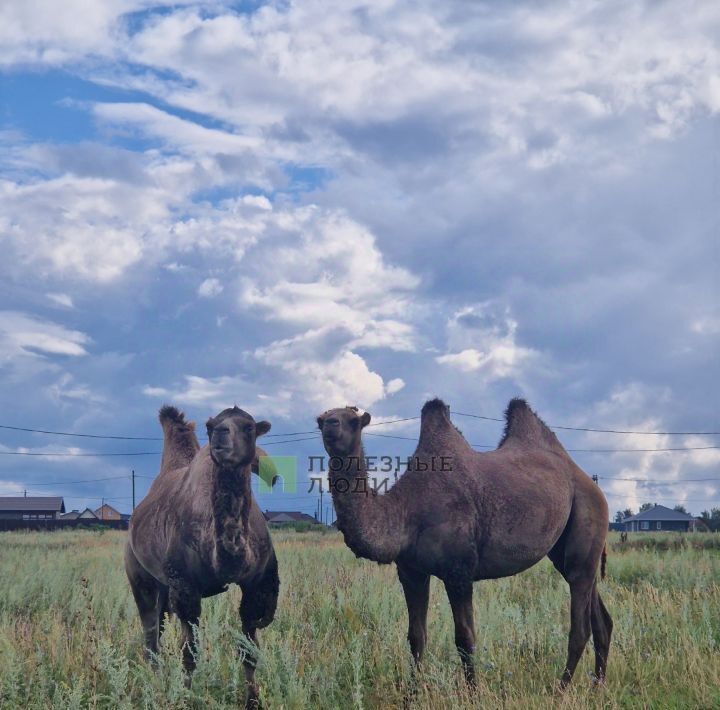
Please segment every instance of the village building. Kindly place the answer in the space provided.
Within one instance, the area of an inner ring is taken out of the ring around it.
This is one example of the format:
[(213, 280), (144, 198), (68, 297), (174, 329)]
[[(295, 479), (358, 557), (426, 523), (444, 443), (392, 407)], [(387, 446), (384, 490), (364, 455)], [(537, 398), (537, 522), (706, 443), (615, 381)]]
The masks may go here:
[(64, 498), (55, 496), (27, 496), (9, 497), (0, 497), (0, 519), (9, 520), (47, 520), (58, 519), (65, 511)]

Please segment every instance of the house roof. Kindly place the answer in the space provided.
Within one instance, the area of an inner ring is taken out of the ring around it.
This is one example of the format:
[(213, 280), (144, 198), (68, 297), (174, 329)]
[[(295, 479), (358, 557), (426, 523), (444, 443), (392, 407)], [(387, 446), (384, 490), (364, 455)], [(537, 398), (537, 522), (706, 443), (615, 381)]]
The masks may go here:
[(694, 516), (671, 509), (661, 505), (655, 505), (654, 507), (630, 517), (624, 518), (622, 522), (625, 523), (633, 521), (691, 521), (695, 520)]
[(121, 515), (119, 511), (109, 504), (105, 503), (93, 511), (97, 517), (100, 517), (104, 508), (107, 511), (111, 511), (117, 514), (117, 515)]
[(74, 510), (60, 516), (62, 520), (73, 520), (81, 518), (97, 518), (94, 512), (87, 506), (83, 511)]
[(312, 516), (306, 513), (295, 511), (265, 511), (264, 515), (267, 521), (276, 523), (285, 522), (307, 522), (318, 523), (318, 521)]
[(0, 511), (32, 511), (61, 512), (65, 512), (64, 499), (61, 497), (52, 496), (32, 497), (24, 497), (0, 497)]

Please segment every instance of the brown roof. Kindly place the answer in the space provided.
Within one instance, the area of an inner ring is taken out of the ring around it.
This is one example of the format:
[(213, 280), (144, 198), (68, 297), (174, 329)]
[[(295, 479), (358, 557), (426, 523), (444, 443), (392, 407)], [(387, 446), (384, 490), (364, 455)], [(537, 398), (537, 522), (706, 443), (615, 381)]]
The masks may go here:
[(114, 512), (118, 515), (122, 515), (119, 511), (109, 504), (105, 503), (93, 511), (96, 516), (100, 517), (103, 509)]
[(62, 497), (49, 496), (35, 497), (0, 497), (0, 511), (33, 511), (56, 512), (65, 512), (64, 501)]

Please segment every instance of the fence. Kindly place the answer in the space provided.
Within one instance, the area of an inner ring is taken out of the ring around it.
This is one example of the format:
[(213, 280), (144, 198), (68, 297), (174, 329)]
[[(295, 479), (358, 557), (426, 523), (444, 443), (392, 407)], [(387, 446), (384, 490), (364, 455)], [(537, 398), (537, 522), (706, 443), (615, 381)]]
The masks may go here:
[(42, 531), (51, 531), (60, 530), (68, 528), (83, 528), (104, 529), (127, 530), (129, 521), (125, 520), (76, 519), (72, 520), (53, 519), (41, 520), (0, 519), (0, 532), (7, 531), (25, 530)]

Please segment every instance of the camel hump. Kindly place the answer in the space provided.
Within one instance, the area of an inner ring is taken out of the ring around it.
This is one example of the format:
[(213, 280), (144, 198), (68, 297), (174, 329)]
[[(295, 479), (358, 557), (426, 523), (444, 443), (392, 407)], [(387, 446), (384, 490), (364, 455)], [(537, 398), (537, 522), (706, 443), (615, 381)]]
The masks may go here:
[(433, 448), (441, 441), (444, 445), (450, 444), (454, 446), (459, 445), (470, 448), (459, 429), (451, 422), (449, 405), (439, 398), (434, 398), (426, 402), (421, 409), (421, 420), (420, 437), (418, 445)]
[(444, 413), (449, 415), (449, 406), (444, 401), (439, 398), (435, 398), (428, 401), (423, 405), (421, 412), (421, 418), (432, 413), (439, 412)]
[(167, 423), (187, 424), (184, 413), (179, 410), (175, 407), (171, 405), (163, 405), (159, 411), (159, 420), (161, 425)]
[(164, 405), (159, 412), (159, 418), (164, 434), (163, 454), (161, 464), (161, 469), (172, 468), (178, 468), (189, 464), (200, 447), (195, 431), (195, 423), (187, 421), (183, 412), (171, 405)]
[(546, 448), (563, 448), (553, 432), (531, 408), (523, 398), (512, 398), (505, 411), (505, 428), (498, 449), (511, 442), (516, 442), (524, 444), (532, 444)]

